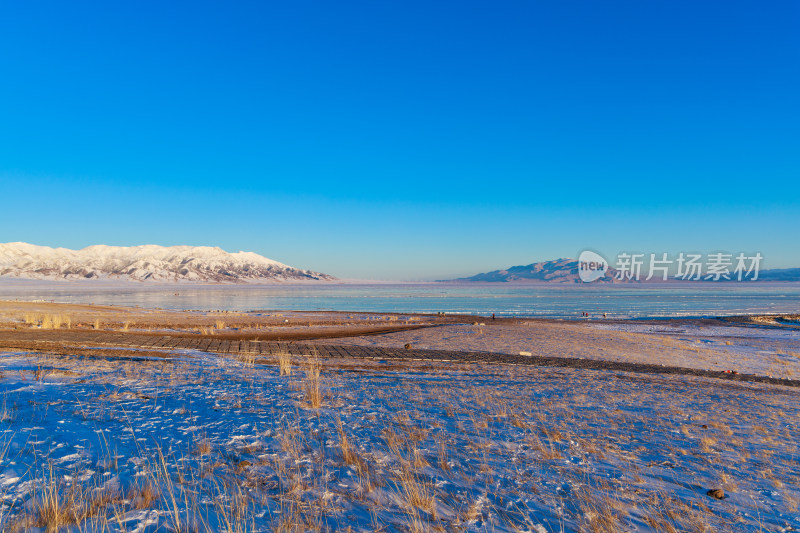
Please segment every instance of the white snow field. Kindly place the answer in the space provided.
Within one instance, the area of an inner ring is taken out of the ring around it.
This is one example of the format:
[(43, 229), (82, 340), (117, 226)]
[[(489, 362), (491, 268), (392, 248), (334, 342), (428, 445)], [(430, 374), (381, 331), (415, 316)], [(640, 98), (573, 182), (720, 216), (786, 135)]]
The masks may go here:
[[(8, 352), (0, 355), (0, 452), (0, 525), (3, 531), (352, 531), (786, 531), (800, 529), (800, 455), (797, 444), (800, 405), (798, 389), (678, 376), (658, 376), (572, 369), (294, 358), (291, 375), (281, 375), (276, 360), (224, 357), (204, 353), (90, 349), (88, 357)], [(706, 494), (722, 488), (723, 500)], [(321, 406), (311, 406), (319, 389)]]

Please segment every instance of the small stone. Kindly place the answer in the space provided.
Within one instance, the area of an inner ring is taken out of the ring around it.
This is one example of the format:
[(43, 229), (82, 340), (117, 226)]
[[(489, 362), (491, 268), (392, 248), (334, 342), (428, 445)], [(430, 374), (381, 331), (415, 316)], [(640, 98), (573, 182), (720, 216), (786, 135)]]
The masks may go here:
[(711, 489), (707, 491), (707, 495), (716, 499), (721, 500), (725, 498), (726, 497), (724, 492), (722, 488), (718, 488), (714, 489)]
[(412, 349), (412, 344), (410, 343), (406, 343), (404, 346), (405, 349), (408, 350)]

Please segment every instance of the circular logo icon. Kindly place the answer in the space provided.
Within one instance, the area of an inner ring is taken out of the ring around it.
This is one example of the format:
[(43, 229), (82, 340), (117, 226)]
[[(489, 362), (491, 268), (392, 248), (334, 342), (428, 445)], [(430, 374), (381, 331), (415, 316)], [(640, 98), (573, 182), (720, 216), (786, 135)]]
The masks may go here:
[(594, 281), (604, 276), (608, 268), (608, 263), (602, 256), (592, 251), (585, 250), (580, 253), (578, 260), (578, 273), (581, 280), (586, 283)]

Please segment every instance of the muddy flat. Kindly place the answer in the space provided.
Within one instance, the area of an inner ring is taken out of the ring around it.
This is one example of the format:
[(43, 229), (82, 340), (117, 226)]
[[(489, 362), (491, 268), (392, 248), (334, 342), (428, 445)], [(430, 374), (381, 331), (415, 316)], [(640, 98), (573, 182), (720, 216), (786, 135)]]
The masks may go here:
[[(495, 362), (513, 361), (506, 356), (532, 357), (540, 365), (556, 358), (564, 359), (561, 365), (588, 366), (580, 360), (610, 363), (608, 368), (649, 368), (662, 367), (736, 375), (754, 375), (772, 379), (792, 381), (800, 378), (800, 330), (761, 317), (744, 320), (735, 319), (617, 320), (570, 321), (541, 319), (492, 319), (484, 317), (330, 312), (276, 312), (260, 311), (244, 313), (166, 310), (37, 302), (0, 302), (0, 348), (36, 349), (37, 343), (50, 349), (59, 345), (120, 345), (144, 347), (163, 346), (178, 349), (260, 353), (262, 343), (278, 342), (340, 346), (342, 350), (360, 354), (356, 347), (399, 351), (393, 357), (416, 358), (435, 352), (498, 354)], [(43, 317), (58, 317), (58, 328), (51, 322), (45, 325)]]

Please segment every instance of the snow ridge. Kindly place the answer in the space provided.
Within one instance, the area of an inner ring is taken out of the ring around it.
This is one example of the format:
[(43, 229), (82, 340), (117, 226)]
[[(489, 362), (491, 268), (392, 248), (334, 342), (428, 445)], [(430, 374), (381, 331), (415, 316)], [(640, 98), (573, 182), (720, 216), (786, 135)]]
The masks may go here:
[(298, 269), (264, 257), (252, 252), (229, 253), (217, 247), (171, 246), (146, 245), (127, 247), (96, 245), (77, 250), (41, 246), (20, 242), (0, 243), (0, 277), (54, 280), (103, 279), (141, 281), (171, 281), (236, 283), (241, 282), (319, 280), (334, 280), (332, 276), (307, 270)]

